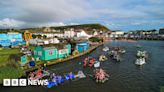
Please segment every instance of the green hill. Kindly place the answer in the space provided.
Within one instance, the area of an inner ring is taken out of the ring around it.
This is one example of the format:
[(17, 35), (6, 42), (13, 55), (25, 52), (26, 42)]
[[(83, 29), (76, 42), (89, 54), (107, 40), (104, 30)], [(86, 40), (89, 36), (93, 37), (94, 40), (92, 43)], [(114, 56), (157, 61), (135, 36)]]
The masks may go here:
[[(51, 29), (60, 30), (60, 32), (64, 32), (63, 31), (68, 29), (73, 28), (76, 30), (77, 29), (84, 29), (86, 31), (92, 31), (94, 29), (100, 31), (106, 31), (104, 32), (110, 31), (108, 28), (100, 24), (83, 24), (79, 25), (74, 25), (62, 26), (54, 27), (50, 27)], [(45, 27), (41, 27), (43, 28), (32, 28), (18, 29), (11, 29), (13, 30), (5, 29), (0, 29), (0, 33), (5, 33), (10, 31), (19, 32), (23, 33), (25, 30), (29, 30), (31, 32), (42, 32)]]

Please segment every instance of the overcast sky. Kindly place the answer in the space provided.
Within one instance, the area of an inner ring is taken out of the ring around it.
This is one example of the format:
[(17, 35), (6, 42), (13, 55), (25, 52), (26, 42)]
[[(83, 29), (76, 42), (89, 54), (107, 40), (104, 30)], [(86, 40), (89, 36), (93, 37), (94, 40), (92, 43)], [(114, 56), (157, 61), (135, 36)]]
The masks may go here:
[(164, 27), (164, 0), (0, 0), (0, 28), (17, 27), (17, 28), (45, 26), (56, 26), (71, 25), (78, 24), (99, 23), (104, 25), (113, 30), (118, 30), (116, 29), (125, 30), (146, 29), (158, 29)]

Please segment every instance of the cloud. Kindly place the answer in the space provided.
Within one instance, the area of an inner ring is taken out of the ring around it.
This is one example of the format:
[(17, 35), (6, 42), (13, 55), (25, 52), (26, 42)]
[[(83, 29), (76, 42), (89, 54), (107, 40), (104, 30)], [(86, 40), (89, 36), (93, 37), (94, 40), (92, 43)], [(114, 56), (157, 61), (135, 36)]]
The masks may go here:
[(155, 4), (164, 4), (164, 1), (162, 0), (146, 0), (150, 3)]
[(19, 12), (19, 15), (15, 16), (16, 19), (22, 21), (36, 23), (38, 23), (43, 22), (41, 23), (48, 22), (57, 22), (62, 21), (73, 18), (79, 18), (84, 17), (89, 15), (87, 10), (86, 7), (88, 7), (87, 2), (85, 2), (82, 0), (56, 0), (58, 1), (54, 0), (12, 0), (8, 3), (4, 4), (4, 6), (12, 7), (14, 9), (10, 9), (16, 12)]
[(122, 29), (123, 27), (124, 26), (143, 25), (144, 28), (148, 23), (152, 24), (153, 21), (157, 21), (154, 23), (161, 24), (161, 26), (164, 20), (164, 5), (163, 7), (164, 1), (162, 0), (121, 0), (123, 1), (117, 0), (6, 0), (0, 0), (0, 20), (6, 19), (6, 18), (21, 22), (23, 23), (16, 26), (19, 27), (27, 27), (48, 26), (60, 26), (67, 25), (73, 23), (77, 24), (86, 23), (96, 23), (109, 24), (107, 25), (113, 28), (118, 28)]
[(8, 28), (13, 27), (18, 27), (24, 24), (24, 22), (18, 21), (13, 19), (7, 18), (0, 20), (0, 27), (6, 28), (4, 27)]

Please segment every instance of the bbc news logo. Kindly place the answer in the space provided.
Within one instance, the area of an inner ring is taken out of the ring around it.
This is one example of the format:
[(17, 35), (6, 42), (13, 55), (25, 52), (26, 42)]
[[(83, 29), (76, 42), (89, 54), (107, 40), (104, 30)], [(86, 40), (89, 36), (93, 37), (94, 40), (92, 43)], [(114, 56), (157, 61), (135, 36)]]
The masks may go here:
[(23, 86), (34, 85), (32, 86), (40, 85), (41, 86), (48, 85), (48, 80), (35, 80), (21, 79), (3, 79), (3, 86)]

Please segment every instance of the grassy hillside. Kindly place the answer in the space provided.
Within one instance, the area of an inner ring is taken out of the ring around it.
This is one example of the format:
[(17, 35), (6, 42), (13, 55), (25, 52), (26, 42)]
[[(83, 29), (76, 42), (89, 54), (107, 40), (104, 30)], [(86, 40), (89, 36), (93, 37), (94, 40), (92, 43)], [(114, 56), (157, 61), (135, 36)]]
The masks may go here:
[[(65, 29), (73, 28), (76, 29), (83, 29), (87, 31), (92, 31), (93, 29), (105, 31), (105, 32), (110, 30), (106, 27), (100, 24), (83, 24), (81, 25), (76, 25), (64, 26), (54, 27), (50, 27), (51, 29), (60, 30), (61, 30), (62, 33)], [(40, 32), (46, 27), (41, 27), (43, 28), (32, 28), (18, 29), (12, 29), (12, 31), (19, 32), (23, 33), (25, 30), (28, 30), (32, 32)], [(0, 33), (5, 33), (11, 31), (8, 29), (0, 29)]]

